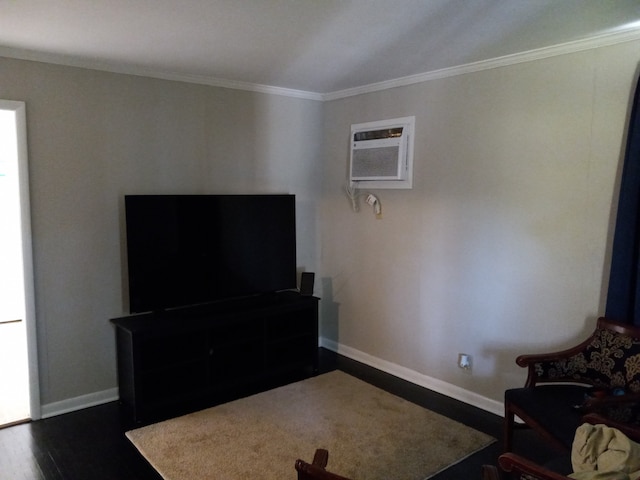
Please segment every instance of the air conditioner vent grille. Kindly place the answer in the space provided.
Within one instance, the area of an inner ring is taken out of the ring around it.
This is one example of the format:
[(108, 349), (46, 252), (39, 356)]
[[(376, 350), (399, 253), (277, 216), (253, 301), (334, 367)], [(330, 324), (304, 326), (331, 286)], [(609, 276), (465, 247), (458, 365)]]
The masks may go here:
[(387, 147), (382, 147), (374, 149), (354, 149), (353, 153), (352, 172), (352, 177), (360, 178), (383, 179), (380, 177), (386, 177), (394, 179), (398, 179), (398, 146), (391, 146)]

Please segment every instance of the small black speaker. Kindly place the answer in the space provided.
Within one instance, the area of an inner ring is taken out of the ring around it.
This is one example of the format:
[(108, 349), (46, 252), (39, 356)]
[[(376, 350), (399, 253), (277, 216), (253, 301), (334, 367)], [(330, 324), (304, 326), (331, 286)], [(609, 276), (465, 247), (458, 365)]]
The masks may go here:
[(314, 272), (302, 272), (301, 276), (300, 291), (301, 295), (309, 296), (313, 295), (314, 285), (314, 279), (315, 275)]

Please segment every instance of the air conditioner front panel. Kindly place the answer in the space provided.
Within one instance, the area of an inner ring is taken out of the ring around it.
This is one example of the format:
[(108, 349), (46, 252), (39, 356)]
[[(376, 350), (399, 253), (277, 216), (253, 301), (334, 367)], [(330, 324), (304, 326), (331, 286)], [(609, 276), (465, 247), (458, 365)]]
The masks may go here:
[(368, 148), (354, 148), (353, 154), (351, 178), (354, 180), (380, 180), (384, 179), (397, 180), (401, 178), (399, 155), (400, 146), (386, 146), (388, 147)]
[(351, 125), (351, 140), (349, 174), (349, 180), (352, 186), (359, 188), (412, 188), (413, 160), (413, 144), (415, 117), (401, 118)]

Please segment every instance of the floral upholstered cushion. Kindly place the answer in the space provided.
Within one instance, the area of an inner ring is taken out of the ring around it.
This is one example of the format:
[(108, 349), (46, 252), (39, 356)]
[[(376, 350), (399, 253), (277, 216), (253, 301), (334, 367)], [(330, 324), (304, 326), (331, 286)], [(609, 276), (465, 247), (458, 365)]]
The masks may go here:
[(549, 362), (537, 362), (534, 367), (539, 381), (572, 381), (590, 384), (604, 389), (611, 390), (618, 388), (622, 389), (627, 393), (640, 393), (640, 339), (621, 334), (611, 330), (598, 328), (595, 333), (591, 343), (581, 352), (568, 358)]

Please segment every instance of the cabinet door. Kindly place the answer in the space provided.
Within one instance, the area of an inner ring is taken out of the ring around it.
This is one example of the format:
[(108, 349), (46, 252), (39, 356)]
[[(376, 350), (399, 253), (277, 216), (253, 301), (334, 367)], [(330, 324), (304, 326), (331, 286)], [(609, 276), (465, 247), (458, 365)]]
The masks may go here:
[(267, 342), (288, 341), (302, 336), (317, 335), (317, 325), (314, 313), (314, 309), (310, 308), (299, 309), (268, 317), (266, 321)]
[(207, 387), (207, 347), (206, 336), (199, 332), (179, 332), (171, 334), (156, 333), (145, 335), (140, 342), (140, 368), (138, 372), (140, 383), (140, 394), (144, 402), (161, 401), (191, 393)]
[(268, 359), (267, 368), (272, 369), (294, 369), (311, 366), (315, 369), (317, 353), (317, 338), (309, 336), (300, 337), (294, 340), (272, 343), (268, 349)]
[(317, 352), (317, 319), (314, 308), (306, 308), (280, 314), (266, 319), (267, 345), (267, 369), (292, 369), (316, 364)]
[(238, 319), (222, 326), (218, 326), (210, 331), (209, 359), (210, 363), (210, 382), (216, 388), (224, 388), (230, 385), (236, 385), (246, 383), (262, 373), (264, 362), (264, 334), (262, 322), (258, 319)]

